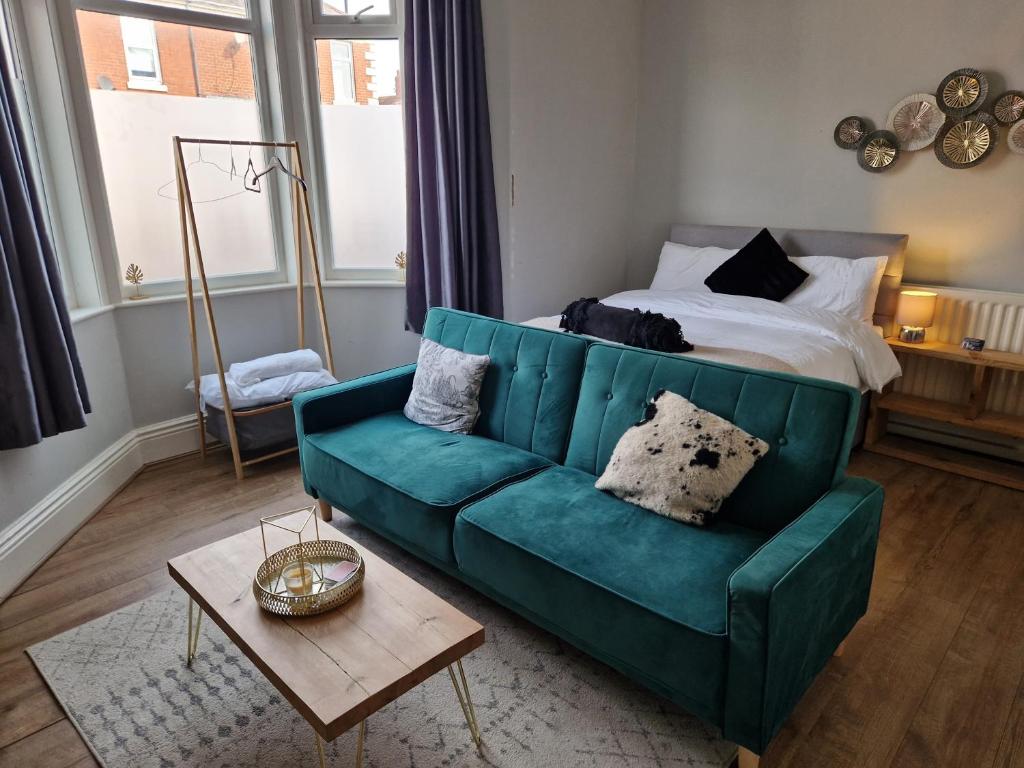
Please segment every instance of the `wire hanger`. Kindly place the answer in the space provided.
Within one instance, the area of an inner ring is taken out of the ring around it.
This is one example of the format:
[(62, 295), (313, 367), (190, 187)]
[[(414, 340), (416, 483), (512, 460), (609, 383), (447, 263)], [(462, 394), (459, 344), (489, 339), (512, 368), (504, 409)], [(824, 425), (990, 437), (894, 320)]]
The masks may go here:
[[(202, 143), (197, 143), (197, 158), (186, 165), (185, 172), (199, 164), (210, 166), (233, 179), (237, 174), (234, 161), (233, 150), (229, 144), (229, 152), (231, 152), (231, 166), (229, 170), (214, 162), (204, 158), (202, 152)], [(176, 183), (176, 177), (157, 187), (156, 194), (160, 197), (174, 201), (178, 200), (178, 196), (165, 193), (167, 188)], [(244, 193), (244, 189), (221, 196), (202, 200), (192, 200), (193, 204), (201, 204), (221, 201), (232, 198)]]
[[(256, 172), (250, 156), (248, 165), (244, 181), (245, 189), (257, 193), (261, 192), (261, 183), (260, 179), (275, 170), (280, 171), (294, 180), (301, 186), (303, 190), (307, 190), (307, 185), (305, 180), (290, 170), (275, 151), (267, 168), (261, 172)], [(250, 171), (252, 175), (250, 179)]]

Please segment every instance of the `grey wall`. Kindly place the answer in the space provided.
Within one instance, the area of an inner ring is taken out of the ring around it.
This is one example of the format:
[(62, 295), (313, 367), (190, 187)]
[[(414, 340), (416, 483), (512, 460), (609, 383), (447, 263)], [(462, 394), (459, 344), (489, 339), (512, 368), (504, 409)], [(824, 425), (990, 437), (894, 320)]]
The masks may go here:
[(882, 127), (893, 103), (915, 91), (933, 91), (947, 73), (964, 65), (990, 72), (993, 95), (1007, 88), (1024, 89), (1024, 4), (1016, 0), (987, 0), (966, 4), (949, 0), (870, 0), (847, 4), (806, 0), (753, 3), (743, 0), (645, 0), (643, 19), (637, 165), (629, 282), (635, 288), (650, 281), (659, 249), (673, 221), (905, 232), (911, 235), (906, 275), (912, 281), (1024, 292), (1024, 221), (1021, 198), (1024, 158), (1010, 154), (1004, 143), (984, 166), (962, 172), (946, 169), (929, 150), (905, 154), (893, 171), (876, 176), (859, 170), (853, 153), (834, 146), (831, 131), (842, 116), (859, 113)]
[[(125, 305), (117, 310), (117, 330), (125, 362), (125, 372), (134, 425), (140, 427), (187, 414), (193, 410), (192, 396), (183, 389), (192, 376), (187, 319), (184, 299), (155, 304)], [(342, 380), (412, 361), (416, 356), (418, 337), (404, 330), (404, 290), (397, 288), (344, 288), (325, 288), (325, 299), (337, 375)], [(297, 342), (296, 300), (294, 286), (278, 290), (244, 294), (214, 296), (213, 303), (224, 364), (296, 348)], [(201, 302), (196, 303), (201, 373), (212, 373), (216, 370)], [(306, 289), (307, 345), (322, 352), (313, 292)]]
[(49, 438), (34, 446), (0, 453), (0, 531), (34, 505), (77, 470), (132, 429), (129, 400), (113, 311), (76, 322), (75, 334), (91, 400), (92, 412), (87, 418), (88, 427)]
[[(557, 313), (570, 301), (581, 296), (603, 296), (621, 289), (625, 284), (636, 143), (636, 111), (641, 0), (485, 0), (484, 15), (496, 179), (502, 239), (507, 318), (515, 321)], [(515, 205), (511, 198), (512, 175), (515, 179)]]

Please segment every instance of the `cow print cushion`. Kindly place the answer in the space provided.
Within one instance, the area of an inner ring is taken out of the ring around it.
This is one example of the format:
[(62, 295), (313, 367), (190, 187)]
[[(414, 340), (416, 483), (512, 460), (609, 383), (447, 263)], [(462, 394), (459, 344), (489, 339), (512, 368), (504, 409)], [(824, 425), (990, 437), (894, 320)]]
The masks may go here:
[(596, 488), (610, 492), (621, 499), (657, 513), (683, 522), (702, 526), (708, 523), (754, 465), (768, 450), (768, 443), (750, 435), (724, 419), (697, 407), (680, 395), (662, 389), (648, 404), (643, 420), (626, 431), (617, 444), (605, 471), (597, 480)]

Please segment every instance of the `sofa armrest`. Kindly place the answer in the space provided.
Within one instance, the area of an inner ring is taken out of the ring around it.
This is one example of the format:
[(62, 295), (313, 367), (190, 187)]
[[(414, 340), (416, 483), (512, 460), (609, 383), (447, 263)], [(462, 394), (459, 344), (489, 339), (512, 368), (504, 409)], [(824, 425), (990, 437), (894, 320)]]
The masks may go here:
[(293, 399), (297, 433), (300, 443), (305, 435), (327, 430), (371, 416), (402, 408), (409, 396), (416, 365), (411, 364), (298, 394)]
[(839, 645), (867, 609), (883, 505), (883, 488), (865, 479), (847, 478), (756, 551), (729, 579), (729, 655), (723, 730), (725, 737), (757, 753), (762, 753), (804, 693)]
[[(298, 394), (293, 399), (293, 406), (301, 467), (303, 442), (306, 435), (331, 429), (378, 414), (401, 409), (409, 397), (416, 365), (411, 364)], [(307, 492), (314, 492), (306, 483)]]

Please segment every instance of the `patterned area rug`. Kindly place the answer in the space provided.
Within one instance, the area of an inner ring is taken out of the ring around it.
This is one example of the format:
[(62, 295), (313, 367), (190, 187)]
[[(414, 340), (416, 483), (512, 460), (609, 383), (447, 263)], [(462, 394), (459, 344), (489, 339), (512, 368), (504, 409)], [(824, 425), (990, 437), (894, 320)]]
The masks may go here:
[[(736, 749), (703, 724), (606, 667), (340, 515), (336, 526), (486, 626), (487, 642), (464, 661), (484, 740), (482, 755), (475, 750), (447, 673), (437, 675), (367, 719), (364, 765), (382, 768), (424, 768), (461, 766), (647, 768), (679, 766), (721, 768), (730, 764)], [(317, 766), (314, 732), (210, 620), (203, 619), (199, 653), (191, 670), (183, 666), (187, 601), (182, 591), (169, 590), (31, 647), (31, 657), (100, 762), (108, 768), (252, 767)], [(355, 728), (327, 746), (328, 766), (349, 766), (354, 761)]]

